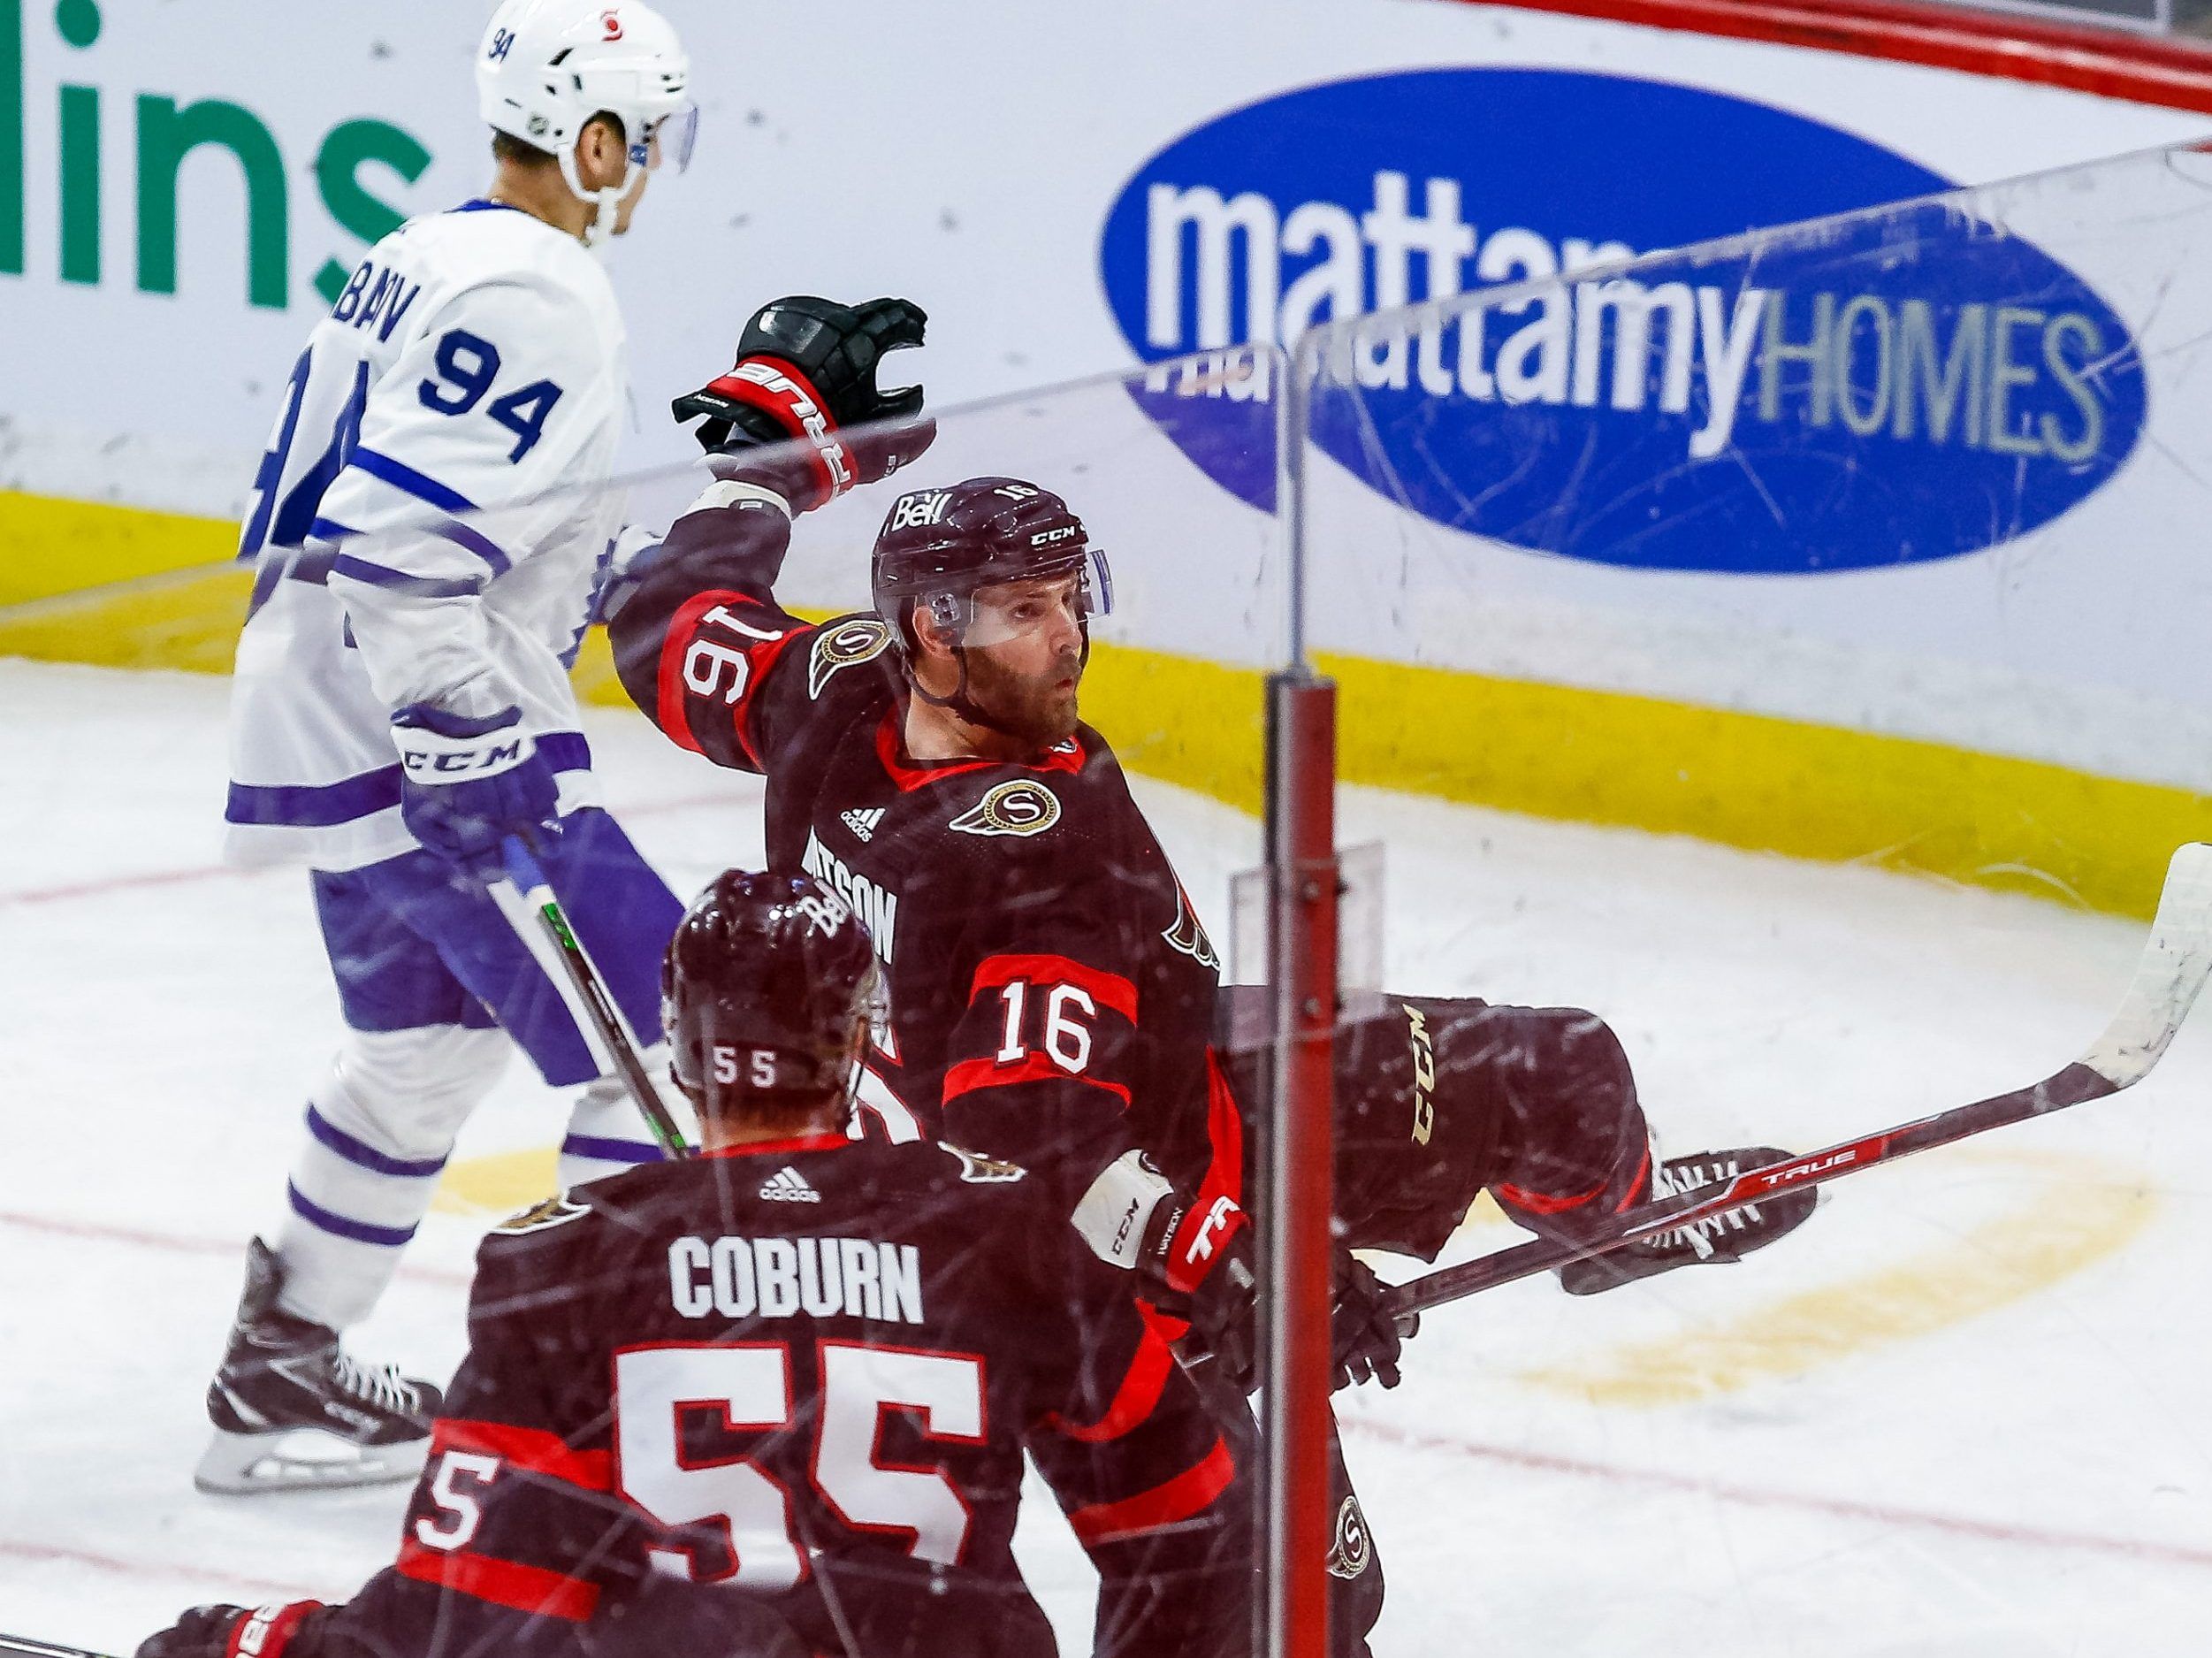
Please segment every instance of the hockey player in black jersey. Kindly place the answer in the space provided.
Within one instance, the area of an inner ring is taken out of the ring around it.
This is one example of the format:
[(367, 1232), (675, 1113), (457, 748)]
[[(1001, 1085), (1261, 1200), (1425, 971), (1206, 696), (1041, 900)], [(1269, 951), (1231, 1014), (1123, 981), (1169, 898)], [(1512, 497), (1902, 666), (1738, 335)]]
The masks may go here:
[(699, 1110), (706, 1153), (587, 1184), (502, 1225), (483, 1245), (470, 1312), (470, 1352), (455, 1379), (406, 1518), (398, 1560), (342, 1607), (199, 1608), (141, 1647), (140, 1658), (413, 1658), (494, 1652), (560, 1658), (992, 1658), (1051, 1654), (1054, 1639), (1010, 1554), (1026, 1444), (1101, 1575), (1097, 1653), (1240, 1658), (1251, 1643), (1250, 1482), (1115, 1260), (1111, 1226), (1072, 1227), (1052, 1191), (1016, 1165), (939, 1143), (849, 1138), (850, 1096), (881, 997), (871, 944), (850, 906), (810, 877), (729, 873), (691, 906), (669, 949), (665, 1009), (676, 1078)]
[[(1104, 737), (1077, 717), (1091, 614), (1107, 591), (1085, 527), (1059, 495), (1029, 480), (987, 477), (906, 493), (891, 503), (873, 555), (873, 611), (812, 625), (779, 606), (774, 594), (795, 515), (911, 459), (929, 440), (927, 424), (866, 424), (916, 411), (919, 394), (875, 392), (873, 350), (858, 369), (820, 302), (782, 301), (758, 315), (741, 342), (739, 369), (678, 409), (707, 415), (722, 479), (615, 584), (608, 627), (630, 696), (680, 745), (767, 778), (767, 845), (774, 867), (812, 871), (867, 912), (889, 982), (890, 1023), (879, 1068), (905, 1112), (933, 1132), (1022, 1163), (1053, 1183), (1075, 1212), (1128, 1214), (1121, 1249), (1153, 1285), (1156, 1307), (1195, 1326), (1195, 1346), (1238, 1371), (1250, 1357), (1250, 1280), (1242, 1200), (1251, 1177), (1242, 1112), (1259, 1096), (1254, 1066), (1220, 1036), (1235, 1007), (1218, 984), (1218, 959)], [(1347, 1009), (1337, 1074), (1339, 1379), (1395, 1378), (1399, 1341), (1354, 1246), (1434, 1256), (1485, 1187), (1525, 1226), (1568, 1237), (1651, 1196), (1783, 1154), (1753, 1148), (1657, 1166), (1623, 1050), (1591, 1013), (1376, 996)], [(1802, 1198), (1758, 1208), (1568, 1269), (1563, 1281), (1578, 1294), (1697, 1261), (1734, 1259), (1802, 1222), (1812, 1204)], [(1336, 1594), (1349, 1651), (1380, 1603), (1380, 1573), (1364, 1546)], [(798, 386), (811, 419), (768, 377)]]

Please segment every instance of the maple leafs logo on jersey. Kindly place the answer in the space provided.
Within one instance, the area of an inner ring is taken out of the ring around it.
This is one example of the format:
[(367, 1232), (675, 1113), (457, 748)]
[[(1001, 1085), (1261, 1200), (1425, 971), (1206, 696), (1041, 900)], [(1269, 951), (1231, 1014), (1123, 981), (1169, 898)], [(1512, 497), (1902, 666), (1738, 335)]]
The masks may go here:
[(961, 1179), (965, 1183), (985, 1184), (1015, 1182), (1026, 1178), (1026, 1170), (1017, 1165), (984, 1157), (950, 1142), (939, 1142), (940, 1147), (958, 1159), (963, 1165)]
[(831, 676), (839, 669), (872, 660), (882, 653), (891, 641), (889, 628), (881, 620), (857, 617), (820, 631), (814, 638), (809, 664), (809, 698), (816, 700)]
[(840, 819), (857, 838), (865, 844), (869, 842), (886, 814), (886, 808), (853, 808), (840, 814)]
[(558, 1195), (519, 1213), (499, 1224), (495, 1230), (501, 1234), (515, 1234), (541, 1231), (575, 1219), (589, 1213), (589, 1205), (573, 1202), (566, 1195)]
[(1222, 960), (1178, 880), (1177, 883), (1177, 911), (1174, 921), (1162, 935), (1164, 941), (1173, 949), (1190, 957), (1202, 967), (1218, 972)]
[(975, 806), (952, 820), (948, 827), (956, 831), (986, 837), (1033, 837), (1049, 830), (1060, 819), (1062, 809), (1056, 796), (1041, 783), (1026, 779), (999, 783), (989, 790)]

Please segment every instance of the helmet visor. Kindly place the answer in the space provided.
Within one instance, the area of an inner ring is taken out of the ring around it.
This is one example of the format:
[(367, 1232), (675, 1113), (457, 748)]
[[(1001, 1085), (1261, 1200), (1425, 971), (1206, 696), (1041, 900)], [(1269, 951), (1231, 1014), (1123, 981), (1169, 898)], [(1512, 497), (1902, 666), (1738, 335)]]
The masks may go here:
[(1080, 562), (1056, 573), (980, 588), (971, 599), (961, 644), (981, 648), (1001, 644), (1058, 623), (1063, 615), (1080, 630), (1092, 617), (1110, 613), (1111, 606), (1111, 577), (1102, 551), (1087, 547)]
[(658, 170), (666, 163), (672, 163), (678, 172), (687, 172), (696, 147), (700, 111), (697, 103), (687, 103), (668, 115), (652, 124), (646, 130), (644, 142), (631, 147), (630, 161), (651, 170)]

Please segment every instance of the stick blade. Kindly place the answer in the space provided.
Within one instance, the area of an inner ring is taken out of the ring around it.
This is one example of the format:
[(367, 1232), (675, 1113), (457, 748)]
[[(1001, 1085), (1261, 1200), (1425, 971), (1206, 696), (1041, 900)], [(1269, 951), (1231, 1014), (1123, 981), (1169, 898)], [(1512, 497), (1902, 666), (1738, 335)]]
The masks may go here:
[(2212, 845), (2188, 842), (2175, 851), (2151, 928), (2149, 940), (2120, 1011), (2080, 1062), (2120, 1088), (2129, 1087), (2151, 1070), (2177, 1033), (2212, 971)]

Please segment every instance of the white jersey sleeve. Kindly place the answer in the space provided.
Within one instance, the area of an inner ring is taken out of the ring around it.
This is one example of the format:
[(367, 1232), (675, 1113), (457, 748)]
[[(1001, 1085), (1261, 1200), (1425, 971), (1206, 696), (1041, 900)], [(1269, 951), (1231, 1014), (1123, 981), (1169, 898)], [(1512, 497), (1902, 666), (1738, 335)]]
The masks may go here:
[(605, 489), (628, 404), (622, 329), (605, 271), (576, 240), (515, 210), (478, 204), (408, 223), (374, 247), (295, 364), (244, 530), (240, 555), (256, 560), (255, 592), (234, 676), (229, 852), (242, 862), (301, 860), (325, 868), (351, 868), (412, 849), (399, 813), (399, 770), (388, 722), (394, 709), (428, 700), (477, 715), (515, 706), (561, 777), (563, 810), (592, 802), (589, 762), (566, 669), (584, 628), (594, 573), (618, 524), (619, 504)]
[[(586, 301), (540, 272), (522, 271), (464, 289), (430, 316), (369, 395), (353, 452), (323, 500), (317, 532), (334, 545), (328, 585), (346, 611), (372, 689), (388, 709), (428, 701), (479, 716), (517, 704), (522, 692), (492, 647), (484, 596), (492, 583), (532, 559), (561, 552), (549, 532), (575, 508), (579, 446), (593, 448), (621, 387), (612, 380)], [(605, 466), (582, 470), (587, 492)]]

